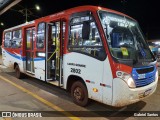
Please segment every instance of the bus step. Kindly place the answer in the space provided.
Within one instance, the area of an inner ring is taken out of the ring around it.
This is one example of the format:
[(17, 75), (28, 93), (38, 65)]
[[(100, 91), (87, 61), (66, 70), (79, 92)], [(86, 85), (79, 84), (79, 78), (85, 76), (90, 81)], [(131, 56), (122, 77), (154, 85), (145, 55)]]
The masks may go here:
[(47, 81), (47, 82), (56, 86), (60, 86), (59, 85), (58, 81)]

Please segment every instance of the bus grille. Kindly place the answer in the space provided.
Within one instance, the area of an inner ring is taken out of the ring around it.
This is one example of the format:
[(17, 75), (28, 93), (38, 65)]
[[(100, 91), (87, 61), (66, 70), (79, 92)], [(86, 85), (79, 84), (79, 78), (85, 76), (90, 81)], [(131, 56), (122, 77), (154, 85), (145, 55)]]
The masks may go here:
[[(133, 68), (132, 72), (132, 76), (135, 82), (136, 87), (142, 87), (150, 84), (155, 81), (155, 78), (156, 68), (153, 66), (149, 67), (139, 68)], [(145, 74), (145, 76), (146, 77), (142, 78), (137, 77), (143, 74)]]
[(136, 87), (140, 87), (148, 85), (153, 82), (155, 81), (155, 77), (153, 76), (148, 78), (142, 79), (135, 79), (135, 81)]

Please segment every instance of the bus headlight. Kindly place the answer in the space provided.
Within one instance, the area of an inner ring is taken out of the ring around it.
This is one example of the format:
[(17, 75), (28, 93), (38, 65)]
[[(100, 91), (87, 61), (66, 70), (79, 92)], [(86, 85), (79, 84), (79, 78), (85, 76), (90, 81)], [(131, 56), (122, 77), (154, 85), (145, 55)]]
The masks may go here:
[(130, 74), (124, 72), (118, 71), (117, 73), (117, 77), (122, 79), (130, 88), (135, 88), (136, 86), (134, 81)]
[(155, 76), (155, 81), (157, 81), (159, 76), (158, 71), (157, 69)]
[(130, 79), (125, 80), (127, 84), (130, 88), (135, 88), (135, 86), (136, 88), (135, 83), (132, 77), (128, 78)]

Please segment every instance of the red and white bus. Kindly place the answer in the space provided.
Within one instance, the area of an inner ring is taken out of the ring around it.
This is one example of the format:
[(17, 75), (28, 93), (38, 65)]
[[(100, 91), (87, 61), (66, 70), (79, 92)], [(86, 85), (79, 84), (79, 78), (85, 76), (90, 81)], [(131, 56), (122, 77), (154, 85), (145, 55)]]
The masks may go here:
[(84, 106), (88, 103), (89, 99), (92, 99), (108, 105), (119, 107), (134, 103), (143, 99), (149, 96), (155, 92), (157, 86), (158, 78), (157, 62), (150, 50), (147, 44), (136, 20), (120, 12), (97, 6), (80, 6), (54, 14), (20, 25), (4, 30), (3, 34), (2, 51), (2, 57), (4, 65), (15, 69), (17, 78), (21, 78), (25, 74), (31, 76), (40, 80), (48, 82), (63, 88), (70, 92), (74, 102), (79, 105)]

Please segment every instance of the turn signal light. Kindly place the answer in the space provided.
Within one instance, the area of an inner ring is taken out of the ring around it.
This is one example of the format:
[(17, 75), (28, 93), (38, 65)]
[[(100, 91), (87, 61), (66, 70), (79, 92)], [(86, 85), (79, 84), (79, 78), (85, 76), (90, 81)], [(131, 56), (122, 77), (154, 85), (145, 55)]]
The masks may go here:
[(93, 88), (94, 93), (95, 92), (98, 92), (98, 89), (97, 88)]

